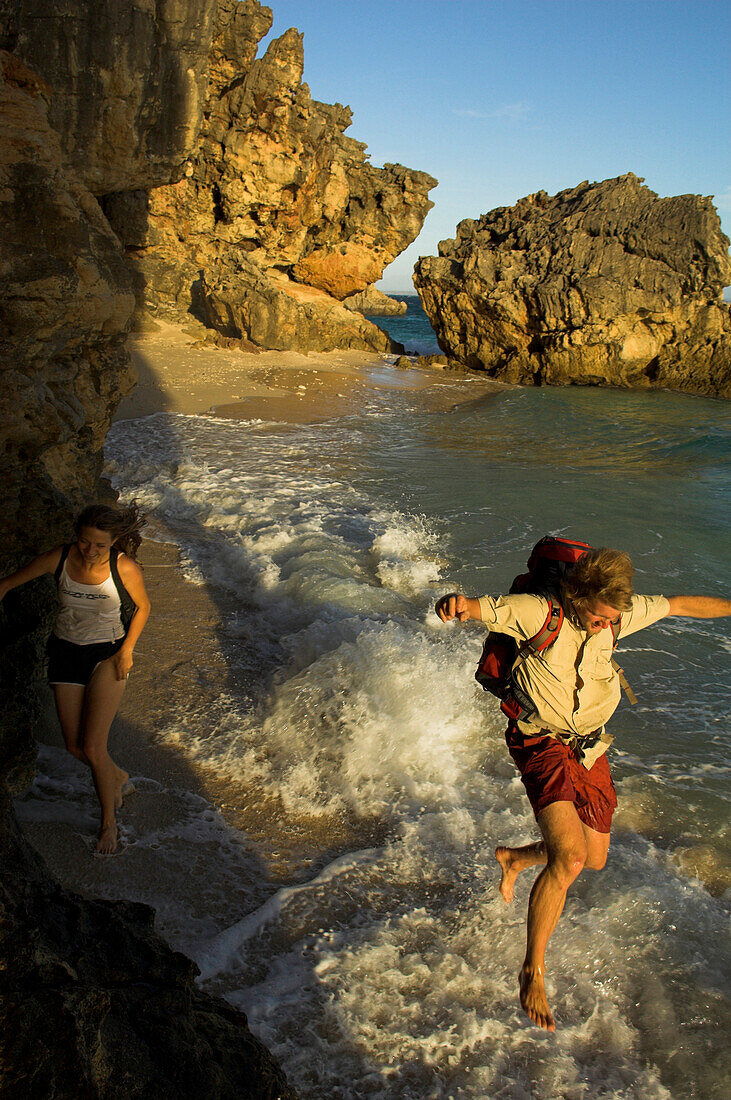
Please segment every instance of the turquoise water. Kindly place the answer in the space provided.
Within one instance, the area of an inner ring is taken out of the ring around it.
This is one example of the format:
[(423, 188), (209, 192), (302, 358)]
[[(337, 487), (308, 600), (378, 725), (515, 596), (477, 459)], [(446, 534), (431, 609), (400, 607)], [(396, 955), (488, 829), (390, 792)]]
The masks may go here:
[[(172, 902), (152, 883), (143, 899), (160, 906), (162, 930), (199, 962), (204, 983), (247, 1011), (252, 1029), (274, 1050), (302, 1097), (486, 1098), (723, 1097), (727, 1096), (728, 679), (729, 621), (667, 620), (627, 641), (620, 656), (640, 704), (622, 703), (612, 722), (612, 761), (620, 802), (607, 869), (575, 883), (549, 950), (549, 992), (560, 1029), (551, 1037), (528, 1025), (517, 1006), (516, 974), (521, 962), (530, 874), (522, 876), (511, 909), (501, 901), (492, 850), (497, 843), (535, 839), (535, 825), (503, 742), (498, 705), (472, 681), (482, 630), (440, 625), (431, 609), (438, 594), (457, 586), (469, 593), (504, 592), (538, 537), (549, 531), (629, 550), (636, 564), (638, 591), (726, 593), (729, 561), (729, 412), (723, 403), (666, 394), (581, 389), (488, 391), (479, 381), (436, 381), (426, 392), (401, 389), (384, 359), (371, 369), (382, 385), (359, 414), (312, 426), (164, 415), (116, 425), (108, 441), (109, 473), (125, 496), (135, 496), (179, 540), (188, 577), (208, 588), (226, 610), (224, 633), (230, 679), (214, 711), (187, 699), (159, 735), (242, 790), (262, 792), (277, 805), (281, 829), (310, 839), (284, 887), (263, 875), (250, 907), (232, 917), (223, 874), (211, 888), (210, 926), (205, 932), (186, 920), (185, 884)], [(214, 862), (217, 849), (192, 829), (185, 842)], [(254, 703), (237, 687), (255, 668), (262, 690)]]
[(407, 313), (394, 317), (373, 316), (368, 318), (379, 327), (383, 329), (396, 341), (404, 345), (406, 353), (424, 355), (441, 353), (435, 335), (417, 294), (391, 294), (390, 297), (407, 303)]

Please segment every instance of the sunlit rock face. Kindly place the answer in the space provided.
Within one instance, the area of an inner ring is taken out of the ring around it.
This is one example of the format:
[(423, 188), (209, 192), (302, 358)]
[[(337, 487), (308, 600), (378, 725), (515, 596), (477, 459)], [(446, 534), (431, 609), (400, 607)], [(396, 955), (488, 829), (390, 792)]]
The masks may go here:
[[(296, 284), (312, 287), (338, 302), (376, 282), (387, 265), (416, 238), (431, 205), (427, 194), (436, 182), (429, 175), (392, 164), (377, 169), (368, 162), (364, 145), (344, 134), (351, 121), (350, 108), (314, 102), (303, 79), (302, 36), (293, 28), (271, 43), (263, 57), (255, 59), (256, 43), (271, 26), (271, 12), (253, 0), (243, 3), (220, 0), (209, 73), (210, 85), (199, 142), (182, 169), (181, 178), (167, 186), (107, 194), (101, 204), (124, 244), (137, 277), (138, 297), (151, 312), (179, 319), (192, 313), (214, 325), (227, 303), (220, 301), (231, 287), (230, 307), (245, 321), (246, 310), (239, 309), (241, 271), (252, 290), (251, 312), (259, 315), (262, 300), (272, 300), (272, 324), (243, 327), (242, 336), (265, 347), (281, 347), (265, 335), (283, 311), (297, 320), (295, 340), (304, 348), (357, 347), (387, 350), (390, 342), (374, 326), (345, 311), (333, 312), (332, 302), (311, 296), (305, 316)], [(342, 332), (338, 341), (332, 326), (335, 316)]]
[(441, 347), (450, 357), (507, 382), (530, 384), (601, 384), (642, 387), (655, 386), (723, 397), (731, 395), (731, 317), (721, 292), (731, 281), (728, 242), (710, 198), (688, 195), (661, 199), (632, 174), (593, 184), (585, 183), (551, 197), (543, 191), (520, 200), (514, 207), (495, 209), (478, 220), (459, 223), (456, 239), (440, 242), (439, 256), (422, 258), (416, 266), (415, 283)]
[[(59, 134), (65, 160), (95, 196), (126, 249), (140, 308), (178, 320), (216, 318), (223, 286), (234, 288), (240, 266), (257, 268), (253, 308), (258, 314), (262, 300), (273, 302), (271, 325), (258, 325), (241, 335), (256, 344), (283, 311), (297, 319), (296, 338), (305, 350), (349, 347), (388, 350), (390, 342), (378, 329), (321, 299), (322, 316), (314, 296), (303, 313), (297, 293), (285, 304), (287, 281), (310, 287), (338, 301), (368, 288), (416, 237), (432, 204), (427, 195), (436, 182), (428, 174), (389, 164), (377, 169), (367, 161), (366, 146), (344, 134), (352, 119), (349, 107), (314, 102), (303, 79), (302, 35), (290, 28), (257, 59), (258, 43), (271, 27), (272, 12), (254, 0), (67, 0), (4, 0), (3, 41), (53, 88), (49, 119)], [(209, 287), (216, 287), (216, 304), (204, 302)], [(340, 340), (332, 327), (339, 317)]]
[[(0, 968), (0, 1092), (6, 1098), (144, 1095), (201, 1095), (296, 1100), (280, 1068), (248, 1028), (245, 1016), (220, 1000), (201, 993), (195, 984), (196, 968), (153, 932), (153, 910), (129, 902), (90, 902), (60, 888), (18, 830), (9, 793), (23, 790), (34, 777), (35, 736), (46, 721), (43, 650), (55, 609), (53, 580), (44, 576), (8, 593), (0, 605)], [(103, 444), (114, 409), (134, 383), (124, 345), (135, 302), (128, 260), (95, 199), (64, 153), (65, 142), (48, 120), (54, 90), (15, 55), (0, 50), (0, 257), (4, 288), (0, 301), (0, 419), (2, 425), (3, 475), (1, 490), (0, 570), (3, 576), (71, 535), (72, 515), (99, 494)]]

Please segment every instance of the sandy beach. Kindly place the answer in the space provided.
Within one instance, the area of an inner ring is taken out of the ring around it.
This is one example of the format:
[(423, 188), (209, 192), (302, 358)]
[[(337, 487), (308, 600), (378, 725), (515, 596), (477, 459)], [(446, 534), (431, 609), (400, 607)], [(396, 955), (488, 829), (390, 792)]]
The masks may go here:
[[(145, 416), (162, 411), (195, 414), (212, 412), (219, 416), (304, 423), (313, 423), (346, 414), (361, 404), (374, 387), (427, 390), (453, 376), (436, 371), (392, 369), (394, 357), (359, 351), (315, 352), (305, 354), (294, 351), (249, 351), (200, 345), (200, 341), (177, 325), (157, 320), (156, 331), (133, 334), (127, 343), (137, 374), (136, 388), (119, 404), (114, 420)], [(480, 385), (497, 387), (487, 381)]]

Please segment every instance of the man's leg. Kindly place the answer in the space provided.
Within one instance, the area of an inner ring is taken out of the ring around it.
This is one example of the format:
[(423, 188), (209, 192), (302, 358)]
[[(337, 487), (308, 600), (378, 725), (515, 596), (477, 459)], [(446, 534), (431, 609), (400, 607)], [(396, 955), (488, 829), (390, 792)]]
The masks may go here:
[[(531, 892), (528, 911), (527, 946), (525, 960), (519, 977), (521, 1005), (528, 1016), (539, 1026), (549, 1030), (555, 1030), (555, 1023), (547, 1001), (544, 982), (546, 947), (563, 910), (568, 888), (586, 865), (589, 851), (585, 829), (572, 802), (561, 801), (550, 804), (536, 816), (543, 835), (547, 862), (543, 871), (538, 875)], [(601, 852), (592, 839), (592, 863), (599, 860)]]
[(541, 841), (536, 843), (518, 847), (498, 846), (495, 850), (495, 856), (501, 867), (502, 873), (499, 889), (506, 903), (510, 905), (514, 896), (514, 885), (519, 873), (531, 866), (545, 864), (547, 859), (545, 843)]

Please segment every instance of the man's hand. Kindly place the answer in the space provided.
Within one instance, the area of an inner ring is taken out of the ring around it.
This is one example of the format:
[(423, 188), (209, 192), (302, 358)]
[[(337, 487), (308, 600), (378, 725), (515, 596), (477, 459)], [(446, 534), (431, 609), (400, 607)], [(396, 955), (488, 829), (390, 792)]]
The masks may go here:
[(455, 593), (450, 593), (440, 597), (435, 606), (436, 615), (445, 623), (456, 619), (461, 622), (466, 622), (472, 619), (480, 620), (480, 611), (479, 600)]

